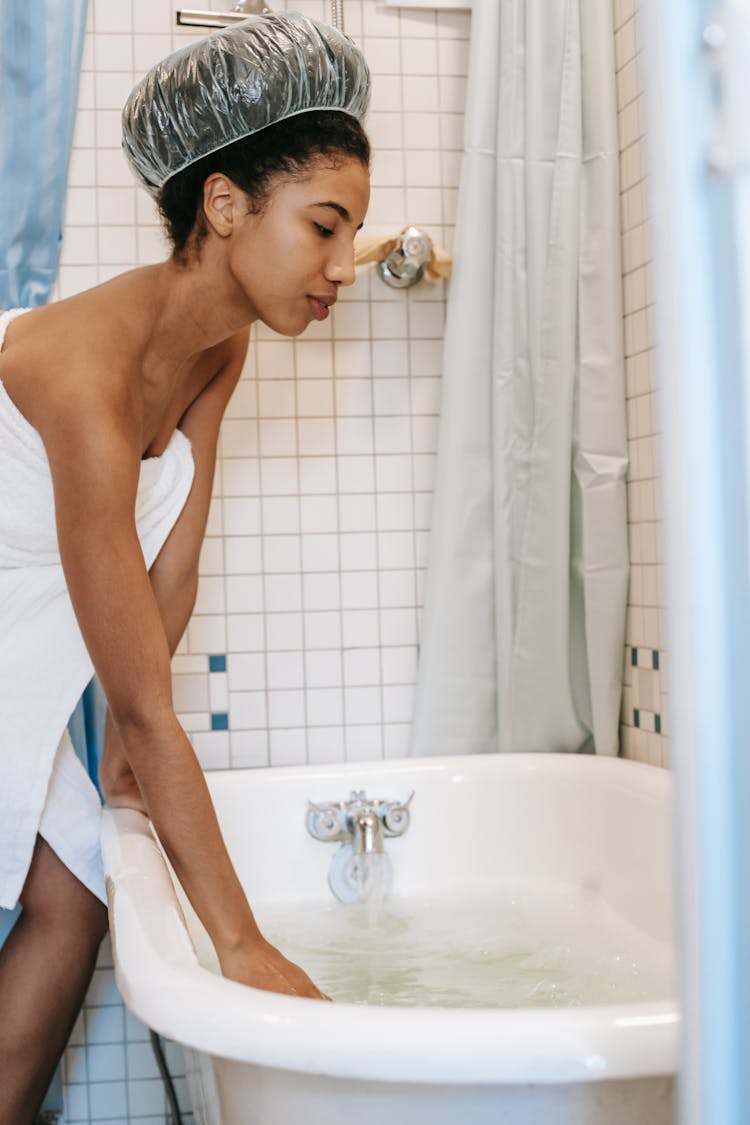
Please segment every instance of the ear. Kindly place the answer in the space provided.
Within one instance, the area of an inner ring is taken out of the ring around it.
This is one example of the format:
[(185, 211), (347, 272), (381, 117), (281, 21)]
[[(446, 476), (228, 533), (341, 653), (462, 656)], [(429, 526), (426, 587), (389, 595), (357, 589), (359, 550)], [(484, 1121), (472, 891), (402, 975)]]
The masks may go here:
[[(203, 188), (203, 209), (208, 224), (220, 237), (225, 238), (231, 234), (241, 209), (244, 195), (233, 181), (221, 173), (213, 173), (205, 180)], [(248, 210), (245, 203), (244, 211)]]

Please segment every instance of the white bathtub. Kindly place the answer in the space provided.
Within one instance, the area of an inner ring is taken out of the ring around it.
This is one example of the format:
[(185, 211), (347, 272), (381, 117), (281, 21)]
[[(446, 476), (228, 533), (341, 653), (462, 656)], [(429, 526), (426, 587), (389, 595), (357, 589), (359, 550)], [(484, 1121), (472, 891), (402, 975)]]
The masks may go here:
[[(104, 813), (103, 839), (117, 980), (126, 1004), (155, 1031), (186, 1045), (195, 1118), (202, 1125), (328, 1125), (356, 1121), (358, 1125), (498, 1125), (671, 1125), (675, 1121), (674, 1090), (679, 1016), (671, 988), (654, 1000), (570, 1008), (472, 1009), (381, 1007), (296, 999), (254, 990), (216, 976), (199, 965), (190, 934), (198, 924), (191, 910), (176, 894), (161, 853), (142, 815), (122, 810)], [(667, 772), (621, 760), (546, 754), (423, 759), (331, 766), (211, 772), (207, 778), (229, 850), (253, 906), (298, 900), (302, 910), (314, 911), (332, 898), (326, 880), (333, 846), (314, 840), (304, 827), (307, 801), (345, 800), (352, 789), (366, 789), (370, 798), (402, 798), (416, 790), (408, 833), (385, 843), (394, 865), (393, 895), (410, 901), (450, 893), (457, 896), (523, 882), (561, 886), (600, 897), (625, 920), (659, 941), (672, 943), (670, 781)]]

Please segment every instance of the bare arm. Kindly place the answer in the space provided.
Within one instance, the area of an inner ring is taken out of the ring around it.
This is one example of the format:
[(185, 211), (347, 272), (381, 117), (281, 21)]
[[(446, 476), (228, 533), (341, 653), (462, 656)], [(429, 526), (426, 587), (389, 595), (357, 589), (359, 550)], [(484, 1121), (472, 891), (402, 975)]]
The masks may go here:
[[(181, 430), (190, 438), (195, 471), (191, 491), (180, 515), (150, 571), (149, 576), (164, 628), (170, 655), (174, 654), (187, 626), (194, 607), (197, 592), (199, 556), (208, 517), (215, 466), (220, 423), (228, 402), (240, 376), (247, 348), (247, 333), (242, 333), (232, 340), (225, 365), (186, 413), (180, 423)], [(104, 750), (99, 768), (99, 781), (105, 798), (112, 807), (124, 806), (147, 812), (146, 806), (109, 712), (105, 726)]]
[(195, 542), (202, 536), (208, 499), (200, 491), (211, 486), (202, 473), (194, 504), (166, 553), (152, 583), (145, 567), (134, 521), (135, 500), (140, 464), (141, 425), (137, 400), (125, 388), (102, 399), (92, 372), (57, 401), (47, 415), (55, 422), (40, 429), (47, 449), (54, 485), (59, 545), (70, 596), (91, 658), (108, 700), (113, 725), (140, 788), (147, 811), (177, 875), (212, 940), (226, 976), (260, 987), (308, 996), (321, 995), (308, 978), (263, 939), (227, 853), (200, 766), (172, 707), (169, 639), (166, 633), (178, 630), (184, 608), (163, 622), (156, 591), (170, 587), (168, 575), (179, 576), (195, 554)]

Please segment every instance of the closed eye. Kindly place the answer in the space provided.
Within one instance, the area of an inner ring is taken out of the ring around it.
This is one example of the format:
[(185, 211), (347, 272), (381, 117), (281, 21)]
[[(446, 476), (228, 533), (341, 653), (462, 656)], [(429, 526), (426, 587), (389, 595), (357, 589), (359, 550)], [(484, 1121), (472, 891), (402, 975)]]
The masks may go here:
[(334, 234), (333, 230), (322, 225), (316, 222), (314, 225), (321, 237), (325, 238), (329, 238)]

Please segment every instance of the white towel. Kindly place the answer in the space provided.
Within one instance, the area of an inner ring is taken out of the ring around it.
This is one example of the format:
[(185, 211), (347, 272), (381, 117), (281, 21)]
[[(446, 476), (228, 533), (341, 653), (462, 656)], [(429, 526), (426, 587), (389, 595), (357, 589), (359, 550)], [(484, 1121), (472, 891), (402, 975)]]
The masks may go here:
[[(68, 595), (57, 544), (52, 484), (46, 453), (39, 434), (14, 405), (0, 381), (0, 908), (14, 908), (27, 873), (39, 831), (75, 875), (99, 897), (105, 900), (99, 849), (99, 800), (94, 787), (78, 763), (64, 728), (93, 671)], [(191, 488), (194, 468), (189, 439), (177, 430), (163, 454), (142, 462), (136, 505), (136, 523), (146, 566), (150, 568), (179, 516)], [(27, 310), (0, 313), (0, 351), (9, 321)]]

